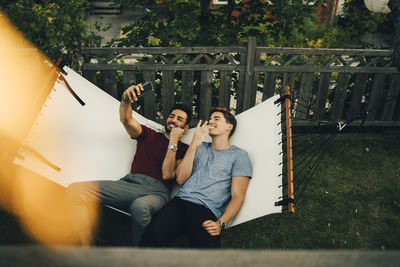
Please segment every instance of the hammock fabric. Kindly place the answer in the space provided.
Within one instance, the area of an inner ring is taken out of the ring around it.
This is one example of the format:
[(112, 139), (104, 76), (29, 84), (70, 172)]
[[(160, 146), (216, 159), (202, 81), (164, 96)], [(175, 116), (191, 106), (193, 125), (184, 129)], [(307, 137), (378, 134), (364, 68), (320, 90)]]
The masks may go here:
[[(59, 77), (55, 83), (53, 88), (19, 152), (20, 157), (14, 159), (14, 163), (22, 166), (64, 187), (75, 181), (104, 180), (116, 180), (128, 173), (136, 148), (136, 142), (128, 136), (119, 120), (119, 102), (72, 70), (64, 66), (65, 75)], [(235, 134), (231, 137), (230, 142), (246, 150), (249, 155), (253, 165), (253, 174), (242, 209), (232, 221), (229, 226), (236, 225), (269, 214), (281, 212), (282, 207), (275, 206), (275, 202), (282, 198), (282, 155), (280, 115), (281, 108), (279, 104), (273, 103), (280, 97), (277, 95), (236, 116), (238, 124)], [(134, 117), (141, 123), (159, 131), (163, 131), (163, 126), (134, 112)], [(190, 142), (194, 131), (193, 127), (181, 140), (186, 143)], [(71, 94), (71, 88), (76, 95)], [(81, 101), (77, 101), (77, 95)]]

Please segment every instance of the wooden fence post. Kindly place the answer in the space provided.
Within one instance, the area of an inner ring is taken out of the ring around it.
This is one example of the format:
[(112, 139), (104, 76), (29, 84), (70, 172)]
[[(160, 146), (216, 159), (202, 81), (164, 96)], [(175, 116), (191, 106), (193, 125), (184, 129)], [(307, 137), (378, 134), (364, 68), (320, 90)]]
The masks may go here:
[(362, 99), (364, 94), (367, 81), (368, 77), (368, 74), (362, 74), (357, 74), (355, 78), (355, 82), (352, 93), (352, 99), (349, 113), (347, 115), (347, 119), (349, 120), (353, 119), (358, 116), (358, 115), (361, 110)]
[(376, 119), (378, 107), (382, 101), (383, 97), (383, 91), (382, 89), (384, 86), (386, 75), (384, 74), (376, 74), (374, 78), (374, 80), (370, 96), (368, 103), (368, 111), (367, 120), (371, 121)]
[(296, 111), (296, 116), (294, 117), (301, 119), (307, 119), (309, 114), (310, 101), (312, 92), (312, 85), (314, 77), (314, 73), (303, 73), (298, 94), (297, 104)]
[[(237, 92), (236, 114), (242, 113), (241, 112), (244, 110), (243, 105), (244, 92), (245, 82), (246, 70), (242, 71), (239, 71), (239, 78)], [(240, 63), (241, 65), (245, 64), (247, 55), (247, 53), (241, 53), (240, 58)]]
[(182, 102), (186, 104), (189, 108), (189, 109), (193, 111), (193, 97), (194, 77), (194, 71), (182, 71)]
[(276, 76), (276, 72), (264, 72), (264, 77), (263, 92), (262, 101), (263, 101), (273, 96), (275, 92)]
[(335, 121), (339, 121), (342, 120), (342, 117), (345, 101), (347, 94), (347, 90), (351, 75), (347, 73), (340, 73), (338, 77), (337, 84), (335, 91), (334, 101), (332, 105), (331, 118), (331, 119)]
[(175, 104), (174, 87), (174, 71), (163, 71), (162, 83), (161, 96), (162, 94), (163, 115), (163, 121), (164, 119), (165, 121), (169, 114), (169, 109)]
[(203, 120), (208, 120), (209, 113), (211, 109), (212, 105), (212, 85), (211, 85), (213, 78), (213, 72), (211, 71), (201, 71), (201, 78), (200, 99), (200, 104), (199, 119)]
[[(125, 90), (131, 85), (133, 84), (137, 84), (135, 71), (128, 70), (124, 70), (126, 71), (123, 71), (123, 88), (118, 90), (118, 100), (121, 100), (122, 95)], [(132, 107), (134, 111), (137, 111), (137, 107), (138, 105), (136, 101), (135, 100), (132, 104)]]
[(83, 70), (82, 75), (83, 73), (83, 77), (84, 77), (92, 83), (97, 86), (98, 86), (97, 78), (96, 73), (96, 71), (94, 70)]
[[(155, 120), (156, 116), (155, 97), (154, 90), (153, 93), (148, 94), (143, 97), (144, 105), (144, 113), (143, 113), (145, 117), (151, 120)], [(152, 81), (154, 87), (155, 83), (155, 72), (153, 71), (143, 71), (143, 77), (144, 81)]]
[(316, 120), (317, 119), (325, 119), (325, 110), (328, 96), (330, 81), (332, 74), (330, 73), (321, 73), (318, 88), (316, 99), (316, 103), (314, 112)]
[(104, 90), (112, 96), (117, 99), (118, 98), (117, 85), (117, 76), (116, 78), (117, 72), (115, 71), (110, 70), (112, 71), (106, 70), (108, 71), (103, 71), (104, 85)]
[(255, 75), (254, 68), (255, 64), (256, 44), (256, 38), (254, 37), (249, 37), (247, 49), (246, 65), (245, 80), (244, 89), (243, 110), (244, 111), (252, 107), (251, 99), (253, 94), (254, 95), (256, 94), (252, 92), (257, 88), (254, 88), (254, 83)]
[(381, 120), (386, 121), (394, 120), (393, 119), (394, 113), (400, 92), (400, 74), (393, 74), (391, 78), (390, 86), (389, 91), (386, 97), (386, 102), (384, 107), (382, 116)]
[(230, 103), (230, 96), (232, 84), (231, 73), (231, 71), (221, 71), (220, 74), (220, 78), (219, 97), (219, 104), (217, 104), (221, 107), (225, 107), (229, 109)]

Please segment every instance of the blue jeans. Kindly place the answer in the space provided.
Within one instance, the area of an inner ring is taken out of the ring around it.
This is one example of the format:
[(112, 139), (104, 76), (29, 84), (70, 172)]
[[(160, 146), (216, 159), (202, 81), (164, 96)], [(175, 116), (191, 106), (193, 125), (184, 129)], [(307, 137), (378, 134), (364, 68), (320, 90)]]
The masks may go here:
[(96, 203), (109, 206), (129, 212), (132, 218), (132, 223), (133, 245), (138, 246), (143, 233), (147, 226), (150, 222), (153, 214), (161, 208), (169, 199), (170, 193), (166, 186), (154, 178), (140, 174), (129, 174), (119, 180), (115, 181), (94, 181), (73, 183), (67, 188), (66, 197), (66, 203), (69, 210), (74, 228), (78, 233), (91, 231), (89, 209), (90, 205), (96, 205)]

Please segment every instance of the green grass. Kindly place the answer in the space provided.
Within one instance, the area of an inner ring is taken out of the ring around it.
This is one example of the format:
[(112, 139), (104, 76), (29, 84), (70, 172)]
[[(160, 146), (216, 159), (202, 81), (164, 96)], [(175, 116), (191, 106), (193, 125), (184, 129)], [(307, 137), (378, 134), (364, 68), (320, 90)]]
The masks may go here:
[(332, 143), (295, 207), (295, 214), (290, 214), (286, 210), (280, 214), (272, 214), (229, 229), (223, 234), (223, 246), (229, 248), (310, 249), (328, 249), (332, 248), (353, 249), (400, 249), (400, 137), (369, 136), (352, 134), (345, 136), (340, 136)]
[[(400, 249), (400, 135), (388, 137), (377, 135), (346, 134), (339, 137), (334, 141), (307, 185), (306, 189), (296, 204), (294, 214), (288, 213), (286, 208), (282, 213), (265, 216), (226, 230), (222, 235), (223, 248), (269, 249)], [(112, 214), (105, 215), (104, 226), (105, 231), (99, 236), (106, 240), (97, 244), (108, 246), (129, 245), (130, 226), (129, 217), (121, 218)], [(17, 221), (4, 212), (0, 212), (0, 244), (24, 244), (36, 242), (23, 233)], [(179, 246), (186, 243), (179, 241), (171, 245)]]

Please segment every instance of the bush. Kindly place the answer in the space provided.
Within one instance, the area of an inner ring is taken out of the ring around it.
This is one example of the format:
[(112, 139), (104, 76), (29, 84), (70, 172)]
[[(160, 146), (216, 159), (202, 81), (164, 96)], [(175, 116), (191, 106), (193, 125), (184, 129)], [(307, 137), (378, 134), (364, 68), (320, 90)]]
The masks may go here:
[(0, 5), (11, 21), (30, 41), (47, 55), (53, 62), (61, 56), (66, 64), (70, 63), (71, 55), (74, 45), (85, 43), (89, 46), (99, 46), (102, 38), (97, 33), (102, 30), (106, 30), (107, 28), (102, 29), (100, 23), (89, 24), (84, 21), (89, 4), (88, 0), (71, 0), (67, 1), (57, 0), (53, 1), (47, 0), (19, 0), (10, 2), (4, 0), (0, 0)]

